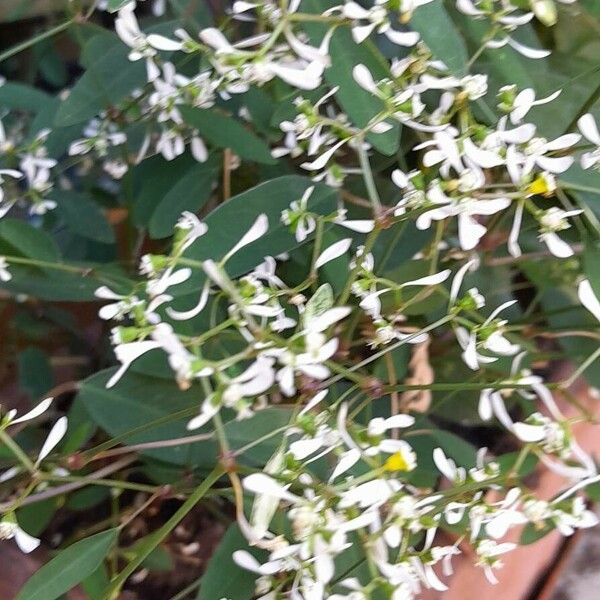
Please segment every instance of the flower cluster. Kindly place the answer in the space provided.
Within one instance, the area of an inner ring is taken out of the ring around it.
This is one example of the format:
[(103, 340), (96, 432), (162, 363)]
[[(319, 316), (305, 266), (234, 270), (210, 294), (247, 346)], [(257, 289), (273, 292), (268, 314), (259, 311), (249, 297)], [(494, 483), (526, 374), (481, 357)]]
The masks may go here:
[[(470, 543), (474, 560), (493, 584), (503, 556), (516, 545), (502, 540), (512, 528), (557, 529), (565, 536), (597, 523), (579, 491), (600, 479), (595, 462), (578, 443), (572, 429), (576, 420), (555, 399), (565, 388), (545, 381), (536, 369), (536, 332), (527, 326), (525, 302), (510, 287), (505, 293), (484, 284), (495, 264), (514, 265), (529, 258), (565, 259), (565, 276), (594, 322), (600, 320), (597, 283), (580, 274), (575, 230), (600, 232), (596, 218), (572, 197), (564, 177), (572, 170), (600, 171), (600, 133), (592, 114), (579, 114), (567, 132), (548, 138), (529, 113), (559, 99), (561, 90), (540, 98), (533, 89), (509, 84), (496, 89), (486, 74), (472, 70), (481, 54), (505, 46), (527, 59), (543, 59), (549, 51), (519, 43), (518, 31), (536, 17), (547, 25), (553, 15), (509, 0), (456, 0), (461, 15), (489, 26), (478, 51), (460, 73), (427, 45), (411, 19), (437, 0), (379, 0), (369, 3), (348, 2), (307, 14), (299, 0), (234, 2), (229, 10), (234, 31), (252, 32), (241, 40), (214, 26), (193, 33), (178, 28), (168, 35), (144, 32), (131, 1), (119, 10), (114, 27), (132, 62), (145, 65), (146, 82), (123, 102), (92, 119), (68, 149), (69, 157), (91, 168), (96, 157), (115, 181), (156, 153), (170, 162), (188, 154), (203, 164), (218, 147), (211, 132), (187, 117), (193, 111), (240, 117), (249, 136), (259, 131), (247, 99), (258, 87), (290, 102), (264, 127), (271, 157), (304, 174), (304, 185), (268, 215), (249, 207), (240, 213), (236, 239), (205, 250), (223, 234), (192, 211), (181, 214), (168, 249), (158, 244), (140, 259), (138, 282), (127, 288), (104, 284), (96, 289), (101, 319), (113, 322), (112, 341), (118, 366), (107, 377), (106, 387), (118, 386), (143, 355), (162, 353), (180, 390), (197, 390), (201, 401), (187, 429), (215, 432), (225, 461), (233, 456), (224, 442), (223, 419), (258, 419), (264, 409), (289, 408), (290, 421), (277, 432), (281, 442), (264, 467), (239, 479), (234, 465), (230, 467), (239, 526), (255, 552), (235, 551), (235, 563), (257, 575), (256, 594), (262, 600), (365, 600), (376, 597), (410, 600), (426, 589), (446, 590), (454, 558)], [(495, 423), (518, 452), (501, 460), (485, 447), (468, 457), (432, 434), (434, 424), (402, 396), (439, 390), (460, 394), (475, 389), (474, 409), (483, 425)], [(45, 152), (46, 130), (29, 142), (13, 140), (0, 128), (3, 167), (0, 171), (0, 217), (23, 198), (37, 215), (55, 206), (49, 195), (55, 163)], [(330, 83), (336, 57), (331, 50), (341, 30), (353, 49), (365, 49), (372, 42), (394, 49), (390, 61), (355, 60), (343, 86)], [(520, 473), (529, 458), (564, 478), (563, 490), (551, 500), (538, 499)], [(35, 471), (65, 433), (67, 421), (57, 421), (33, 466)], [(12, 514), (0, 522), (0, 535), (32, 548)], [(439, 357), (450, 363), (465, 383), (443, 382)], [(349, 87), (376, 110), (358, 111), (348, 99)], [(378, 153), (384, 139), (402, 138), (403, 148)], [(0, 281), (11, 280), (10, 257), (0, 257)], [(224, 182), (232, 166), (230, 150), (223, 153)], [(327, 194), (336, 199), (327, 208), (320, 198)], [(3, 426), (20, 422), (9, 413)], [(597, 354), (583, 362), (580, 375)]]
[(47, 197), (54, 187), (52, 171), (58, 162), (54, 159), (49, 157), (45, 145), (46, 139), (50, 133), (49, 129), (40, 130), (35, 136), (33, 140), (26, 140), (18, 131), (13, 135), (11, 131), (7, 132), (4, 126), (0, 121), (0, 155), (3, 165), (0, 169), (0, 218), (7, 214), (13, 206), (23, 204), (29, 206), (29, 212), (33, 215), (41, 215), (56, 207), (56, 202)]

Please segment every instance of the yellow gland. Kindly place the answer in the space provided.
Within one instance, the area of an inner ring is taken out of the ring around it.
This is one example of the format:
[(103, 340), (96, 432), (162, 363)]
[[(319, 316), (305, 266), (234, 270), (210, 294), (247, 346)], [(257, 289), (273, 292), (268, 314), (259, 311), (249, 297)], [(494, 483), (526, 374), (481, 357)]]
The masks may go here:
[(529, 185), (527, 190), (529, 194), (534, 195), (547, 195), (552, 191), (548, 183), (544, 177), (539, 176)]
[(389, 457), (386, 461), (383, 468), (387, 471), (405, 471), (409, 470), (409, 466), (407, 462), (403, 456), (400, 452), (396, 452)]

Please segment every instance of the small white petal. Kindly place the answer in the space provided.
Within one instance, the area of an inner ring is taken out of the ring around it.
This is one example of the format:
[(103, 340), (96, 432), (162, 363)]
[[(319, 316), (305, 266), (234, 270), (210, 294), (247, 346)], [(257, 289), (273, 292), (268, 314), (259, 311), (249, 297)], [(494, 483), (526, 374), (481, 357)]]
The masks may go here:
[(164, 36), (157, 34), (149, 34), (147, 37), (147, 42), (154, 48), (158, 50), (169, 51), (174, 51), (181, 50), (183, 46), (182, 42), (172, 40)]
[(594, 118), (589, 112), (581, 117), (578, 121), (578, 125), (581, 132), (585, 137), (587, 139), (593, 144), (600, 146), (600, 133)]
[(437, 468), (445, 477), (451, 481), (454, 481), (457, 472), (456, 467), (453, 461), (449, 460), (446, 456), (442, 448), (436, 447), (433, 452), (433, 459), (435, 464)]
[(66, 434), (68, 425), (68, 418), (65, 416), (59, 418), (50, 431), (40, 451), (36, 464), (40, 464), (43, 459), (47, 457)]
[(31, 410), (22, 416), (15, 419), (11, 420), (10, 424), (20, 423), (34, 419), (42, 414), (47, 411), (51, 404), (54, 398), (50, 397), (43, 400), (38, 404)]
[(430, 286), (437, 285), (447, 280), (451, 273), (451, 269), (447, 269), (438, 273), (400, 284), (400, 287), (415, 286)]
[(267, 233), (269, 224), (268, 218), (266, 214), (260, 214), (256, 220), (250, 228), (232, 249), (228, 252), (224, 258), (226, 260), (242, 248), (252, 243)]
[(254, 473), (244, 478), (243, 482), (243, 486), (245, 489), (258, 495), (263, 495), (270, 496), (296, 503), (299, 499), (298, 497), (287, 491), (286, 487), (280, 484), (274, 479), (263, 473)]
[(345, 238), (331, 245), (320, 254), (315, 263), (315, 269), (317, 269), (329, 262), (338, 258), (347, 252), (350, 247), (352, 242), (352, 238)]
[(598, 321), (600, 321), (600, 301), (594, 292), (590, 282), (588, 279), (583, 279), (578, 286), (578, 296), (583, 306), (595, 316)]
[(361, 456), (360, 451), (356, 448), (351, 448), (343, 454), (335, 468), (332, 473), (328, 481), (331, 482), (354, 466)]
[(374, 227), (374, 220), (345, 220), (343, 221), (336, 221), (337, 224), (342, 226), (353, 231), (361, 233), (368, 233), (372, 231)]
[(202, 30), (199, 34), (200, 39), (206, 44), (218, 50), (232, 50), (233, 48), (221, 31), (215, 28), (209, 28)]
[(302, 415), (308, 412), (325, 398), (329, 390), (322, 390), (315, 395), (304, 407), (300, 412), (299, 415)]
[(204, 286), (196, 306), (187, 311), (177, 311), (170, 307), (167, 307), (166, 311), (169, 316), (170, 317), (175, 320), (188, 320), (194, 317), (200, 313), (206, 305), (209, 297), (210, 286), (207, 282)]
[(555, 256), (561, 258), (567, 258), (573, 256), (573, 251), (571, 247), (559, 237), (556, 233), (550, 232), (541, 235), (540, 237), (546, 244), (550, 252)]
[(552, 51), (532, 48), (519, 43), (512, 38), (509, 37), (506, 42), (514, 49), (522, 55), (528, 58), (535, 59), (539, 59), (544, 58), (550, 55)]
[(357, 84), (361, 87), (367, 91), (374, 94), (378, 94), (378, 89), (376, 85), (372, 75), (369, 69), (363, 64), (359, 64), (354, 67), (352, 73), (353, 77)]
[(400, 32), (389, 28), (383, 33), (389, 40), (398, 45), (410, 47), (415, 45), (419, 41), (420, 37), (419, 33), (415, 32)]
[(342, 145), (346, 143), (346, 140), (341, 140), (325, 152), (312, 162), (306, 162), (301, 164), (301, 167), (307, 170), (313, 170), (317, 171), (323, 169), (336, 152)]
[(450, 302), (453, 303), (458, 298), (458, 294), (464, 278), (468, 270), (475, 264), (475, 260), (470, 260), (461, 267), (454, 276), (453, 281), (451, 286), (450, 297)]
[(368, 10), (364, 8), (357, 3), (352, 1), (350, 1), (343, 4), (342, 9), (342, 14), (349, 19), (359, 20), (368, 19), (370, 14)]
[(479, 400), (478, 409), (478, 414), (482, 420), (487, 421), (491, 419), (493, 415), (492, 407), (490, 397), (492, 390), (490, 389), (485, 389), (481, 391)]
[(29, 553), (36, 549), (40, 544), (40, 540), (28, 534), (20, 528), (15, 531), (15, 540), (20, 550), (24, 553)]
[(411, 416), (406, 414), (398, 414), (385, 419), (385, 429), (400, 428), (406, 428), (411, 426), (415, 423), (415, 419)]
[(272, 73), (287, 83), (300, 89), (307, 90), (312, 90), (317, 88), (321, 83), (322, 78), (323, 66), (319, 61), (315, 61), (307, 67), (303, 69), (293, 68), (276, 63), (270, 63), (269, 68)]
[(298, 440), (291, 443), (289, 449), (296, 460), (303, 460), (314, 453), (322, 447), (322, 440), (318, 438), (312, 439)]
[(520, 422), (516, 422), (513, 426), (513, 431), (517, 438), (525, 442), (538, 442), (545, 438), (545, 430), (543, 426), (532, 425)]
[(311, 319), (307, 324), (307, 329), (313, 332), (322, 332), (337, 322), (345, 318), (351, 311), (351, 307), (336, 307), (329, 309), (322, 314)]

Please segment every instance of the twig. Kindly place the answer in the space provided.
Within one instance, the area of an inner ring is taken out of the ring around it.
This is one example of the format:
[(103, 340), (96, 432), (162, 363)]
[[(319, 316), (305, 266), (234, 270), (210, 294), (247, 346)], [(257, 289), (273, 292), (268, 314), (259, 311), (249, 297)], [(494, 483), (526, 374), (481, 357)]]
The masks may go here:
[[(69, 483), (49, 489), (27, 497), (21, 502), (21, 506), (29, 505), (79, 489), (88, 485), (93, 481), (97, 479), (101, 479), (129, 465), (137, 460), (136, 457), (128, 457), (102, 468), (87, 476), (85, 480)], [(0, 505), (0, 512), (6, 511), (11, 504)]]

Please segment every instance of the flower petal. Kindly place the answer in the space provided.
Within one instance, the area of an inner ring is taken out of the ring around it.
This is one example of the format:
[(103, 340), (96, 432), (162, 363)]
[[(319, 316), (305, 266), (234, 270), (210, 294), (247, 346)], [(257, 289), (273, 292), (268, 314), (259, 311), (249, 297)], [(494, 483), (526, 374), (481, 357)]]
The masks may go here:
[(315, 269), (317, 269), (329, 262), (338, 258), (344, 254), (350, 247), (352, 242), (352, 238), (345, 238), (331, 245), (320, 254), (315, 263)]
[(59, 418), (50, 431), (40, 451), (36, 464), (40, 464), (43, 459), (47, 457), (66, 434), (68, 425), (68, 418), (65, 416)]

